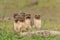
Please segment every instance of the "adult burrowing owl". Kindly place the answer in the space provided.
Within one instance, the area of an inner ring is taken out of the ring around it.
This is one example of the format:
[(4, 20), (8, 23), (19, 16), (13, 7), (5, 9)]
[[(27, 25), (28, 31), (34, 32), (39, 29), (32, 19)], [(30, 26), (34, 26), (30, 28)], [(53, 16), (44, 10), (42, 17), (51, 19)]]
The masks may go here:
[(25, 29), (25, 23), (24, 16), (20, 15), (18, 15), (14, 14), (14, 20), (15, 18), (14, 23), (14, 30), (17, 32), (23, 32)]
[(40, 15), (35, 15), (34, 18), (34, 27), (37, 31), (38, 30), (41, 28), (41, 20)]
[(25, 26), (28, 31), (31, 29), (31, 14), (26, 14), (25, 17)]

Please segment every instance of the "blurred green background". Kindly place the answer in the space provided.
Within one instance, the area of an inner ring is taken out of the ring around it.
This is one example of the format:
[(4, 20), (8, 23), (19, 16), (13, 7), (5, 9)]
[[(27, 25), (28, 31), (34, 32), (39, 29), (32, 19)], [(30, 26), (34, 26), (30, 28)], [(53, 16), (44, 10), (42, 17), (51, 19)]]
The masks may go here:
[[(16, 12), (21, 13), (19, 12), (31, 13), (32, 15), (36, 14), (40, 14), (41, 15), (42, 23), (42, 29), (49, 29), (60, 30), (60, 0), (0, 0), (0, 17), (3, 17), (1, 18), (6, 17), (12, 17), (12, 15)], [(36, 3), (37, 3), (37, 4), (36, 5)]]

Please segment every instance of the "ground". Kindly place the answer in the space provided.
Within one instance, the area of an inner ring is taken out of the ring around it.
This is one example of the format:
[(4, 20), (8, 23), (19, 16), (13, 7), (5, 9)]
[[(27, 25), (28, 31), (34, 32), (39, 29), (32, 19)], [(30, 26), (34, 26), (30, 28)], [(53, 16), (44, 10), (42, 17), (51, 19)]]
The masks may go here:
[[(57, 31), (60, 31), (60, 0), (38, 0), (39, 3), (38, 3), (38, 5), (33, 5), (33, 6), (29, 5), (33, 0), (32, 1), (31, 0), (0, 0), (0, 18), (3, 18), (3, 17), (12, 17), (13, 13), (18, 12), (19, 13), (19, 12), (31, 13), (33, 16), (34, 14), (39, 13), (41, 15), (41, 20), (42, 20), (42, 26), (40, 30), (57, 30)], [(60, 40), (60, 36), (50, 36), (49, 37), (45, 39), (45, 37), (40, 37), (40, 36), (27, 37), (27, 36), (26, 37), (19, 37), (18, 35), (17, 37), (14, 36), (17, 35), (16, 33), (13, 31), (13, 21), (3, 21), (3, 20), (2, 21), (0, 20), (0, 38), (1, 40), (40, 40), (41, 39), (41, 40)], [(29, 5), (29, 6), (28, 5)]]
[(3, 40), (60, 40), (60, 35), (57, 36), (51, 35), (47, 37), (35, 35), (31, 37), (27, 36), (20, 37), (15, 31), (14, 33), (13, 26), (13, 21), (0, 21), (0, 27), (1, 25), (0, 30), (0, 39)]

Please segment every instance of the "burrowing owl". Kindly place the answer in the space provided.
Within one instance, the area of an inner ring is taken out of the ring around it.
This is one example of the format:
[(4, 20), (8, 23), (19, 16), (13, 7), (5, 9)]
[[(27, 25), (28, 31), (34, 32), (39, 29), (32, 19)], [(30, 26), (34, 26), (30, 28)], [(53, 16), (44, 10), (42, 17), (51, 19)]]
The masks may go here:
[(25, 17), (25, 25), (27, 30), (29, 31), (31, 28), (31, 14), (26, 14)]
[(37, 31), (38, 30), (41, 28), (41, 20), (40, 15), (35, 15), (34, 18), (34, 27)]
[(14, 19), (14, 30), (17, 32), (23, 32), (25, 29), (25, 23), (24, 16), (20, 15), (16, 15), (15, 13), (14, 17), (15, 21)]

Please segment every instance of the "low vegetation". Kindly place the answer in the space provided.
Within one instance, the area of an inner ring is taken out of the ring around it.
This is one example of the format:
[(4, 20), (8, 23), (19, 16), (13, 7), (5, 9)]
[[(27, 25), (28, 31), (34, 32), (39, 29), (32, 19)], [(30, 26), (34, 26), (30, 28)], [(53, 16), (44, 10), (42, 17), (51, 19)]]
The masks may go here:
[[(44, 30), (42, 29), (47, 30), (55, 30), (60, 31), (60, 0), (38, 0), (38, 5), (28, 6), (26, 5), (28, 5), (34, 0), (30, 1), (32, 0), (0, 0), (0, 18), (6, 17), (10, 17), (14, 14), (12, 13), (18, 12), (22, 12), (31, 13), (32, 15), (38, 13), (40, 13), (42, 21), (42, 25), (41, 30)], [(39, 36), (35, 35), (31, 37), (25, 36), (21, 37), (16, 33), (14, 32), (13, 27), (13, 21), (8, 21), (10, 20), (6, 21), (1, 20), (3, 21), (1, 21), (0, 19), (0, 40), (60, 40), (60, 35), (56, 36), (50, 35), (49, 37)]]
[[(60, 40), (60, 35), (57, 36), (51, 35), (47, 37), (42, 36), (34, 35), (30, 37), (31, 36), (22, 36), (22, 37), (15, 32), (14, 33), (13, 26), (13, 21), (0, 21), (0, 40)], [(49, 27), (48, 29), (50, 29)], [(42, 27), (42, 29), (43, 29), (43, 28)], [(54, 29), (54, 28), (53, 27), (53, 29)]]

